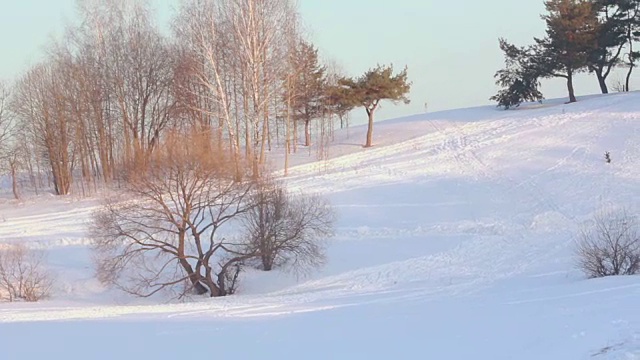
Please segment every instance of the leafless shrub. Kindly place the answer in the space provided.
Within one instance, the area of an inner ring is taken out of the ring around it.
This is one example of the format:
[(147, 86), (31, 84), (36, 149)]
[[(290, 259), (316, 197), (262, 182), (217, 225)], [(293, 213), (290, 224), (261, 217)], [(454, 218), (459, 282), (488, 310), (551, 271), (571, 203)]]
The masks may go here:
[(619, 77), (613, 80), (613, 82), (612, 87), (615, 92), (626, 92), (626, 85), (624, 81)]
[(29, 302), (36, 302), (50, 296), (53, 280), (45, 268), (45, 262), (46, 258), (43, 252), (31, 250), (22, 245), (14, 244), (2, 244), (0, 247), (0, 299), (11, 302), (21, 300)]
[(303, 272), (321, 266), (325, 259), (325, 252), (324, 241), (333, 234), (335, 215), (326, 200), (319, 196), (311, 196), (300, 194), (292, 195), (280, 185), (272, 181), (266, 181), (258, 186), (253, 198), (254, 205), (243, 219), (243, 225), (245, 236), (249, 240), (250, 252), (259, 254), (260, 266), (264, 271), (269, 271), (278, 266), (285, 266), (297, 272)]
[(596, 216), (591, 227), (583, 230), (580, 235), (577, 247), (578, 266), (585, 274), (591, 278), (620, 275), (632, 275), (640, 272), (640, 241), (637, 218), (628, 214), (627, 211), (603, 213)]

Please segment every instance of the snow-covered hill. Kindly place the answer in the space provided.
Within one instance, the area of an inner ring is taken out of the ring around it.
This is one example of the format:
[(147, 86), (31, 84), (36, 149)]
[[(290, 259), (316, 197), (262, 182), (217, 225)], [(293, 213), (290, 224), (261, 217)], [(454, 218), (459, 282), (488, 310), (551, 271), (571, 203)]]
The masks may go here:
[[(587, 280), (574, 268), (574, 235), (599, 209), (624, 206), (636, 211), (640, 200), (640, 93), (585, 98), (574, 105), (551, 101), (507, 112), (485, 107), (419, 115), (375, 124), (375, 147), (363, 150), (364, 127), (339, 132), (326, 160), (318, 161), (305, 150), (296, 156), (287, 181), (290, 188), (323, 193), (331, 199), (339, 214), (338, 233), (329, 248), (329, 264), (318, 274), (299, 280), (285, 274), (248, 274), (239, 296), (180, 304), (152, 304), (104, 290), (92, 277), (90, 254), (84, 228), (91, 209), (98, 205), (96, 200), (33, 199), (20, 205), (10, 201), (0, 204), (0, 238), (47, 249), (59, 282), (54, 299), (39, 304), (0, 304), (0, 359), (161, 359), (207, 357), (245, 359), (356, 359), (421, 358), (432, 359), (640, 359), (640, 277)], [(612, 164), (604, 162), (605, 150), (611, 153)]]

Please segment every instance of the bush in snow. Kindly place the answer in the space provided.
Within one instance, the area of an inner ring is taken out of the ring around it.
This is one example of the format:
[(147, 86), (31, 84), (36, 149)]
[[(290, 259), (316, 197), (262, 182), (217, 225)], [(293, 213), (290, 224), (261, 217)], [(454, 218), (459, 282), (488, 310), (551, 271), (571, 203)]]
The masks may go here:
[(43, 252), (31, 250), (20, 244), (2, 244), (0, 247), (0, 299), (11, 302), (21, 300), (29, 302), (35, 302), (45, 298), (49, 297), (53, 282), (52, 278), (47, 271), (45, 262), (46, 258)]
[(243, 220), (244, 238), (248, 239), (250, 248), (245, 252), (259, 254), (260, 268), (267, 271), (279, 266), (286, 266), (297, 272), (303, 272), (320, 266), (324, 263), (325, 255), (324, 240), (332, 236), (335, 217), (334, 213), (328, 203), (320, 196), (297, 194), (292, 194), (278, 184), (268, 179), (259, 184), (252, 198), (253, 205)]
[(627, 211), (604, 213), (595, 217), (591, 227), (582, 230), (577, 247), (578, 267), (590, 278), (620, 275), (632, 275), (640, 272), (640, 242), (637, 218), (629, 215)]

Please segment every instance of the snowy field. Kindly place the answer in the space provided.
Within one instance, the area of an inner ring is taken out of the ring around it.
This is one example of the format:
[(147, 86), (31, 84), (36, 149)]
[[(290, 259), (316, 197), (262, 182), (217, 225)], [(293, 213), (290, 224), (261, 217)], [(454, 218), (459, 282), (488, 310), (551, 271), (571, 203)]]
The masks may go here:
[[(0, 303), (0, 359), (107, 359), (407, 359), (508, 359), (529, 360), (609, 359), (640, 360), (640, 277), (625, 277), (588, 280), (575, 269), (575, 233), (600, 209), (625, 206), (636, 212), (640, 203), (640, 93), (581, 98), (579, 103), (567, 105), (552, 101), (507, 112), (485, 107), (426, 114), (376, 123), (374, 148), (362, 149), (365, 127), (338, 132), (327, 161), (318, 161), (302, 148), (287, 179), (290, 188), (322, 193), (331, 199), (339, 214), (337, 234), (328, 247), (328, 264), (320, 272), (302, 280), (286, 274), (247, 273), (237, 296), (180, 303), (135, 299), (102, 287), (94, 278), (85, 227), (91, 211), (99, 204), (97, 199), (38, 197), (18, 203), (4, 199), (0, 205), (0, 239), (46, 250), (57, 281), (53, 298), (37, 304)], [(612, 164), (604, 163), (604, 152), (611, 152)]]

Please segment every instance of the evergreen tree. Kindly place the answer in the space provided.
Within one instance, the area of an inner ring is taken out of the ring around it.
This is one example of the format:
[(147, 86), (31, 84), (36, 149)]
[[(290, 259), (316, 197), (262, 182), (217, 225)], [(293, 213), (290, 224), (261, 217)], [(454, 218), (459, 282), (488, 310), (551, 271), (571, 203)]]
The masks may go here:
[(590, 72), (595, 73), (602, 93), (604, 94), (608, 93), (608, 88), (606, 82), (607, 78), (615, 66), (620, 65), (622, 51), (627, 42), (627, 28), (626, 23), (628, 12), (627, 6), (630, 0), (592, 0), (598, 19), (598, 26), (595, 33), (595, 42), (588, 59), (588, 68)]
[(640, 40), (640, 0), (623, 0), (621, 6), (624, 14), (623, 17), (624, 18), (623, 23), (627, 48), (627, 52), (623, 58), (623, 63), (629, 68), (627, 73), (624, 91), (630, 91), (630, 80), (633, 70), (636, 66), (637, 61), (640, 60), (640, 51), (634, 50), (634, 44)]
[(349, 89), (338, 84), (327, 86), (325, 96), (325, 107), (329, 114), (336, 116), (340, 119), (341, 128), (344, 128), (344, 120), (348, 118), (349, 113), (353, 110), (355, 106), (349, 99)]
[(410, 90), (411, 84), (408, 80), (406, 66), (403, 71), (395, 75), (393, 73), (393, 65), (385, 66), (378, 65), (377, 67), (369, 70), (363, 75), (357, 79), (345, 78), (339, 81), (340, 85), (346, 89), (343, 94), (345, 97), (340, 103), (351, 105), (355, 107), (364, 107), (368, 116), (368, 128), (366, 140), (364, 147), (371, 147), (372, 145), (374, 114), (382, 100), (389, 100), (395, 103), (402, 102), (406, 104), (410, 103), (408, 96)]
[(499, 70), (494, 76), (496, 79), (496, 84), (504, 88), (489, 100), (497, 101), (498, 105), (507, 109), (514, 107), (518, 107), (522, 102), (529, 101), (540, 101), (544, 98), (542, 94), (538, 89), (539, 86), (538, 73), (531, 62), (532, 57), (531, 48), (519, 48), (509, 43), (503, 39), (499, 39), (500, 47), (505, 55), (505, 69)]
[(324, 109), (324, 99), (326, 83), (326, 68), (320, 65), (318, 59), (318, 50), (311, 44), (301, 39), (295, 50), (296, 53), (292, 60), (294, 63), (292, 68), (297, 69), (295, 76), (296, 96), (292, 98), (291, 107), (293, 120), (303, 122), (305, 126), (305, 146), (311, 146), (310, 122), (322, 116)]
[(597, 42), (597, 33), (599, 26), (597, 15), (597, 9), (592, 2), (584, 0), (547, 0), (545, 4), (548, 14), (542, 16), (547, 26), (545, 38), (540, 39), (536, 38), (535, 55), (532, 59), (541, 77), (560, 77), (566, 79), (569, 96), (569, 102), (575, 102), (576, 100), (573, 84), (573, 79), (576, 73), (588, 67), (590, 57)]

